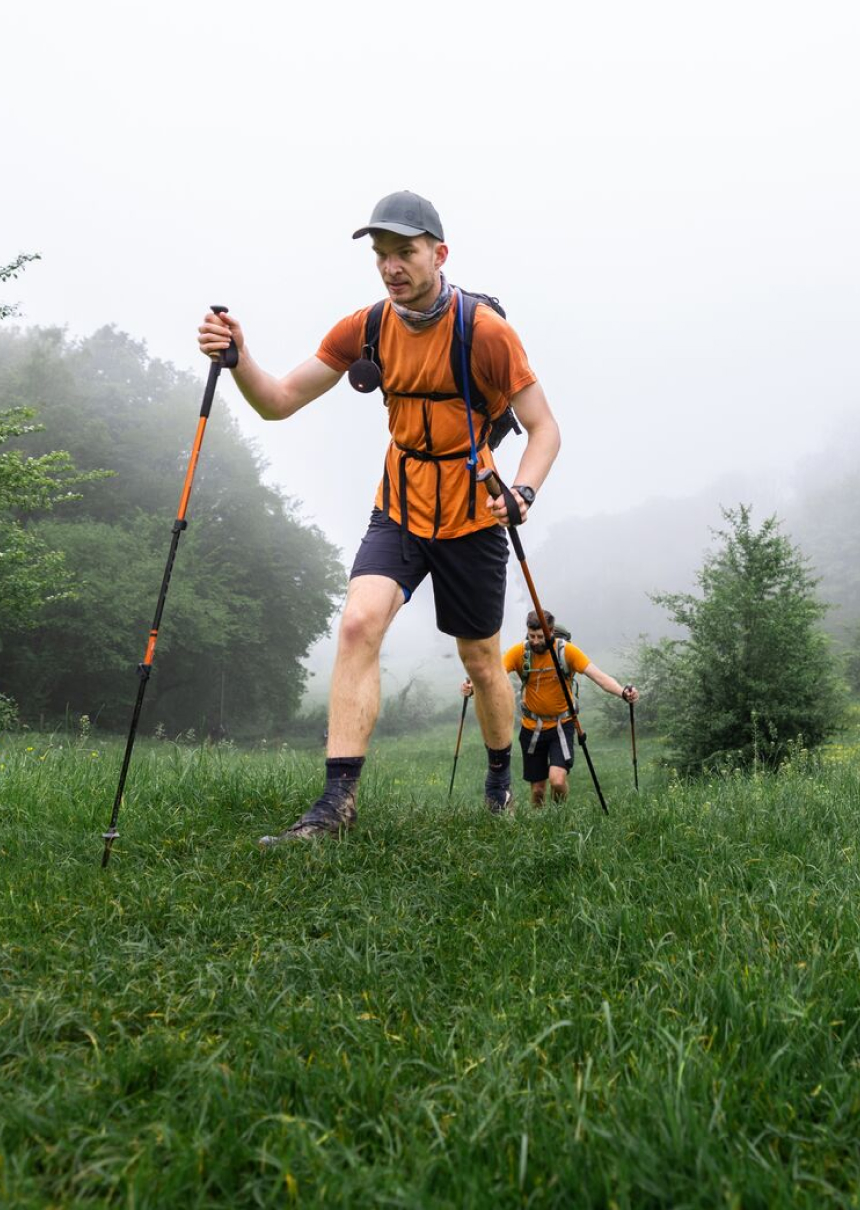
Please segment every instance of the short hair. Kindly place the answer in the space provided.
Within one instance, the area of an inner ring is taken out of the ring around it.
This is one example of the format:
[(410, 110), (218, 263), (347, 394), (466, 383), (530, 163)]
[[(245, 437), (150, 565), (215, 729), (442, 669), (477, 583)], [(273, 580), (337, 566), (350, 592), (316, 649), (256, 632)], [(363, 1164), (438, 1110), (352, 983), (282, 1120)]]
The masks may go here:
[[(526, 621), (527, 629), (536, 630), (542, 629), (539, 617), (536, 611), (533, 610), (528, 613)], [(548, 611), (544, 610), (544, 616), (550, 631), (554, 626), (555, 618), (554, 614)]]

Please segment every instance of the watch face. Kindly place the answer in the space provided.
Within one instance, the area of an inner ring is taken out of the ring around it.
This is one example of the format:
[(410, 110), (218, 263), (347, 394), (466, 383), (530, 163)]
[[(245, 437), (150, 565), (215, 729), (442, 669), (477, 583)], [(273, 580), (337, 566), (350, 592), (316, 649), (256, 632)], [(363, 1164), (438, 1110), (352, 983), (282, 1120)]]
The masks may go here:
[(515, 485), (516, 489), (526, 504), (530, 506), (533, 504), (535, 497), (535, 492), (531, 487), (523, 485)]

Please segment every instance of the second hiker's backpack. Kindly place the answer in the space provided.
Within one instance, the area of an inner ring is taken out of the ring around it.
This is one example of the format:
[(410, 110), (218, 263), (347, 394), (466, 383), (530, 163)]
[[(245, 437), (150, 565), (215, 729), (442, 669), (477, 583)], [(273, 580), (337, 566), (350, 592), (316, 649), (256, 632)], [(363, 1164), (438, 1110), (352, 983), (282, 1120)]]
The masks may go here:
[[(563, 674), (570, 684), (572, 697), (575, 705), (578, 710), (579, 687), (575, 671), (571, 670), (566, 659), (565, 646), (571, 639), (570, 632), (563, 626), (557, 625), (553, 627), (554, 633), (554, 642), (559, 664)], [(519, 673), (524, 694), (531, 672), (531, 648), (527, 637), (524, 641), (522, 669)]]
[[(471, 367), (471, 354), (475, 312), (479, 304), (487, 305), (505, 319), (506, 314), (498, 299), (489, 295), (471, 292), (455, 287), (460, 300), (455, 304), (462, 309), (462, 316), (458, 314), (455, 318), (450, 354), (456, 393), (426, 392), (387, 392), (401, 397), (440, 400), (462, 399), (484, 418), (484, 435), (490, 450), (495, 449), (508, 433), (514, 430), (518, 435), (522, 432), (510, 405), (495, 421), (489, 419), (487, 402), (474, 379)], [(385, 299), (372, 306), (367, 316), (361, 359), (350, 368), (350, 381), (355, 388), (365, 393), (382, 386), (383, 367), (379, 353), (379, 339)], [(369, 362), (377, 370), (376, 374), (353, 373), (362, 365)]]

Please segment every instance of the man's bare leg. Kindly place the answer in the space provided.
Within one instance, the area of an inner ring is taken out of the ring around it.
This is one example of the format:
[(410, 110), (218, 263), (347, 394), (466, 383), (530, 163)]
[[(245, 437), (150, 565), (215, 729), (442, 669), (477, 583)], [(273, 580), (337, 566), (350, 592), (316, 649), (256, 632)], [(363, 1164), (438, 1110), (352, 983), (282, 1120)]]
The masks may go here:
[(544, 803), (546, 784), (546, 780), (543, 781), (531, 783), (531, 800), (533, 808), (541, 808)]
[(367, 575), (355, 578), (350, 583), (339, 630), (338, 646), (330, 693), (327, 755), (331, 758), (356, 757), (365, 755), (378, 715), (380, 700), (380, 650), (385, 634), (404, 601), (403, 588), (388, 577)]
[(380, 693), (379, 655), (383, 639), (394, 617), (404, 602), (403, 590), (395, 581), (383, 576), (360, 576), (351, 580), (340, 626), (336, 662), (331, 682), (325, 789), (321, 796), (290, 829), (278, 835), (261, 838), (260, 845), (265, 848), (296, 839), (306, 839), (348, 829), (356, 820), (355, 803), (361, 769), (379, 709)]
[(502, 662), (499, 633), (485, 639), (457, 639), (458, 650), (462, 661), (474, 688), (475, 709), (485, 743), (491, 748), (510, 746), (513, 726), (514, 708), (513, 690)]
[(556, 803), (561, 803), (567, 800), (568, 793), (568, 787), (567, 772), (564, 767), (550, 766), (549, 773), (552, 800)]
[(514, 713), (513, 692), (502, 662), (499, 633), (484, 639), (457, 639), (459, 653), (474, 690), (476, 713), (487, 750), (489, 766), (485, 787), (487, 804), (493, 813), (501, 813), (511, 804), (510, 781), (510, 755)]

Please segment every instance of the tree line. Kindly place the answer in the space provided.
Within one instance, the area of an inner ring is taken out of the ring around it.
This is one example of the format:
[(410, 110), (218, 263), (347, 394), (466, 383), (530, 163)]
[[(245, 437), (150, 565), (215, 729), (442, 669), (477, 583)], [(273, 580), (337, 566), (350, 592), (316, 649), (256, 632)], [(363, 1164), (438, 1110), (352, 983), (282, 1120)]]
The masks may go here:
[[(202, 387), (199, 378), (149, 356), (145, 346), (110, 325), (77, 342), (60, 330), (0, 331), (0, 691), (29, 724), (85, 714), (104, 729), (124, 731), (136, 689), (133, 668), (142, 655), (154, 610), (198, 416)], [(158, 644), (142, 729), (211, 731), (236, 736), (281, 732), (297, 711), (308, 675), (301, 661), (313, 643), (326, 633), (346, 583), (338, 552), (318, 528), (302, 520), (297, 502), (263, 481), (266, 464), (253, 444), (243, 439), (226, 407), (216, 405), (210, 418)]]

